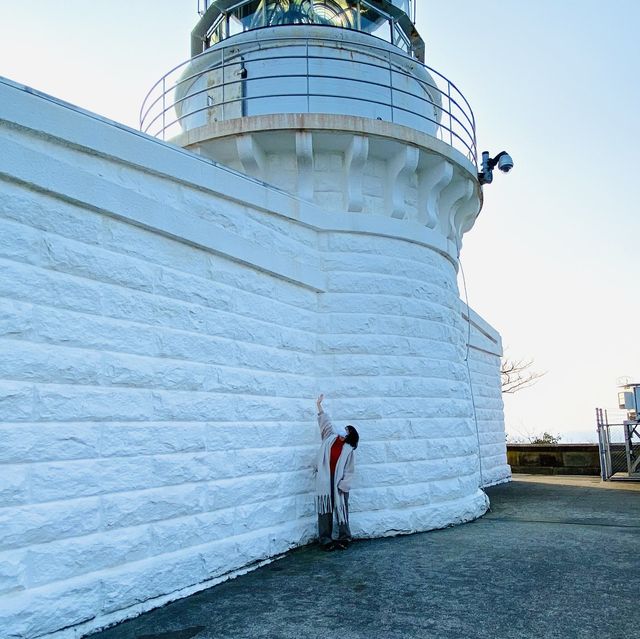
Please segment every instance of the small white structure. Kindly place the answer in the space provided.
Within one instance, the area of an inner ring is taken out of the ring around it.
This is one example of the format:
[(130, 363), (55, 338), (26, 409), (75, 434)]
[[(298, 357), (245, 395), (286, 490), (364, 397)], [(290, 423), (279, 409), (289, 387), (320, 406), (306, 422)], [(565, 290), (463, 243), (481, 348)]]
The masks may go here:
[(640, 383), (632, 381), (628, 378), (622, 378), (618, 393), (618, 409), (626, 412), (626, 419), (621, 419), (617, 424), (609, 421), (608, 411), (600, 408), (596, 409), (597, 426), (600, 458), (601, 476), (603, 480), (618, 479), (622, 476), (626, 479), (640, 480)]
[(508, 479), (499, 373), (500, 335), (460, 300), (456, 280), (462, 235), (472, 227), (481, 206), (472, 111), (453, 85), (422, 64), (423, 45), (410, 20), (410, 1), (212, 2), (193, 35), (196, 57), (159, 82), (142, 109), (143, 128), (173, 144), (138, 133), (5, 80), (0, 81), (0, 462), (0, 626), (8, 637), (70, 639), (198, 590), (314, 539), (313, 466), (318, 443), (314, 398), (322, 390), (335, 422), (353, 422), (361, 433), (351, 521), (355, 535), (369, 537), (428, 530), (475, 519), (488, 508), (482, 486)]

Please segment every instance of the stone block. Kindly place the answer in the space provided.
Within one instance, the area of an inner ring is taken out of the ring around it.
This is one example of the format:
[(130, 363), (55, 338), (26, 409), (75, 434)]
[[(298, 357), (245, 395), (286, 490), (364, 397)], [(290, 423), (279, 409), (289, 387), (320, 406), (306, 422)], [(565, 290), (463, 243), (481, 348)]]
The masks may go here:
[(296, 512), (296, 497), (294, 495), (272, 500), (268, 500), (264, 499), (254, 503), (250, 504), (241, 505), (236, 508), (234, 514), (234, 534), (241, 535), (254, 531), (262, 529), (266, 531), (273, 527), (284, 523), (290, 521), (292, 514)]
[(467, 475), (466, 477), (443, 479), (430, 482), (428, 489), (431, 501), (434, 502), (444, 502), (462, 497), (473, 485), (474, 475)]
[[(266, 447), (275, 448), (289, 446), (294, 438), (300, 438), (305, 436), (300, 432), (302, 425), (298, 422), (253, 422), (223, 423), (211, 422), (206, 424), (206, 437), (208, 449), (212, 451), (219, 449), (254, 448)], [(314, 432), (311, 428), (307, 431), (302, 431), (310, 437)], [(316, 421), (314, 416), (308, 415), (309, 421)]]
[(25, 571), (26, 563), (25, 559), (26, 551), (13, 549), (5, 552), (0, 552), (0, 595), (4, 595), (17, 592), (26, 588), (26, 580)]
[(286, 463), (283, 464), (283, 452), (281, 448), (261, 448), (257, 449), (238, 449), (234, 455), (234, 462), (235, 474), (238, 476), (267, 473), (278, 473), (284, 470), (291, 471), (298, 470), (302, 467), (308, 466), (309, 462), (306, 456), (298, 455), (287, 455), (286, 459)]
[(99, 426), (91, 423), (69, 423), (49, 425), (40, 423), (22, 423), (18, 426), (12, 425), (0, 425), (0, 463), (34, 462), (39, 461), (85, 458), (91, 458), (99, 456)]
[(150, 529), (143, 526), (99, 533), (77, 538), (29, 547), (26, 552), (26, 559), (28, 567), (28, 581), (30, 589), (52, 582), (68, 579), (146, 558), (149, 554), (152, 547)]
[(19, 338), (23, 338), (31, 332), (32, 326), (33, 305), (27, 303), (14, 301), (9, 299), (3, 299), (0, 309), (0, 337), (14, 339)]
[(165, 421), (177, 421), (204, 422), (217, 419), (224, 419), (232, 409), (230, 400), (227, 396), (210, 393), (192, 393), (180, 391), (163, 391), (155, 390), (153, 394), (153, 417), (158, 420)]
[(234, 289), (204, 277), (199, 277), (183, 272), (165, 268), (158, 268), (154, 285), (154, 292), (158, 295), (184, 301), (219, 310), (232, 311), (236, 305)]
[(100, 370), (100, 380), (102, 384), (109, 386), (140, 387), (153, 388), (174, 388), (186, 390), (201, 390), (202, 377), (197, 374), (192, 374), (187, 363), (176, 362), (172, 365), (170, 361), (135, 355), (108, 353), (102, 359)]
[(49, 384), (37, 386), (37, 408), (40, 418), (44, 421), (104, 420), (108, 421), (121, 420), (138, 420), (143, 421), (152, 418), (153, 412), (150, 391), (141, 390), (116, 389), (93, 387), (81, 387)]
[(238, 359), (238, 354), (243, 347), (231, 340), (204, 335), (164, 329), (157, 330), (159, 349), (159, 355), (162, 357), (189, 360), (211, 364), (235, 363)]
[(154, 417), (161, 420), (216, 422), (214, 421), (287, 421), (291, 415), (297, 415), (308, 409), (308, 400), (299, 400), (295, 399), (212, 393), (191, 393), (179, 391), (153, 391)]
[(32, 266), (6, 262), (1, 267), (2, 277), (0, 277), (0, 296), (7, 297), (17, 300), (46, 306), (57, 307), (100, 315), (101, 311), (100, 302), (100, 286), (96, 283), (60, 273), (56, 273)]
[(69, 499), (116, 492), (138, 490), (159, 484), (160, 480), (154, 473), (153, 460), (149, 457), (131, 457), (90, 460), (74, 460), (34, 464), (30, 473), (30, 478), (32, 498), (36, 501), (45, 501)]
[(368, 487), (362, 487), (354, 493), (353, 498), (350, 503), (353, 512), (382, 510), (389, 509), (394, 510), (420, 508), (430, 503), (430, 483), (420, 483), (402, 486)]
[(200, 330), (203, 322), (199, 319), (199, 307), (191, 308), (188, 304), (150, 294), (105, 284), (102, 287), (102, 299), (101, 310), (102, 314), (113, 319), (137, 322), (153, 326), (164, 326), (179, 330)]
[(211, 478), (212, 472), (207, 453), (188, 453), (186, 454), (175, 454), (155, 456), (149, 460), (154, 484), (167, 485), (177, 485), (185, 483), (194, 483), (204, 481)]
[(55, 347), (12, 340), (0, 340), (0, 377), (9, 378), (25, 381), (49, 382), (71, 384), (97, 384), (100, 374), (100, 354), (84, 350)]
[(157, 354), (157, 332), (148, 327), (133, 323), (116, 320), (95, 315), (87, 315), (59, 309), (36, 307), (33, 312), (33, 332), (39, 341), (50, 343), (67, 345), (99, 351), (105, 350), (150, 355)]
[(272, 297), (268, 298), (236, 289), (233, 293), (234, 305), (234, 311), (240, 314), (259, 319), (286, 327), (293, 328), (303, 331), (315, 331), (317, 324), (317, 318), (312, 306), (308, 307), (298, 305), (298, 295), (291, 295), (291, 299), (286, 297), (287, 301), (281, 301)]
[(206, 489), (205, 485), (187, 485), (108, 495), (102, 497), (103, 520), (105, 528), (109, 529), (133, 526), (204, 512), (206, 500)]
[(150, 292), (153, 288), (154, 270), (144, 261), (113, 252), (106, 251), (98, 247), (53, 235), (47, 235), (44, 239), (43, 265), (52, 270), (59, 271), (100, 282), (104, 282), (142, 291)]
[(100, 526), (100, 503), (98, 497), (43, 504), (34, 504), (27, 506), (9, 507), (0, 509), (0, 550), (5, 549), (25, 547), (30, 545), (89, 534), (98, 530)]
[(208, 577), (204, 561), (200, 553), (188, 550), (157, 556), (106, 571), (99, 577), (103, 595), (102, 607), (98, 609), (104, 614), (112, 613), (152, 599), (202, 582)]
[(42, 234), (29, 226), (0, 218), (0, 257), (25, 263), (38, 264), (41, 258)]
[(149, 455), (180, 453), (204, 451), (206, 446), (205, 439), (205, 424), (173, 422), (169, 424), (154, 423), (117, 422), (102, 424), (101, 429), (100, 453), (103, 457)]
[(0, 380), (0, 422), (17, 422), (26, 421), (32, 418), (34, 414), (35, 394), (35, 390), (33, 384)]
[(31, 190), (25, 190), (23, 186), (9, 181), (5, 181), (0, 196), (0, 216), (45, 232), (52, 232), (62, 236), (89, 243), (97, 243), (101, 235), (102, 230), (103, 216), (87, 209), (48, 194)]
[(105, 248), (117, 252), (121, 252), (140, 259), (151, 264), (156, 264), (195, 275), (207, 277), (209, 273), (209, 254), (205, 251), (197, 249), (148, 230), (136, 228), (126, 221), (107, 218), (104, 223), (101, 245)]
[(278, 537), (279, 529), (271, 529), (270, 531), (264, 530), (256, 531), (211, 543), (199, 549), (206, 568), (207, 574), (211, 577), (219, 576), (228, 572), (239, 569), (244, 566), (269, 557), (271, 538)]
[(152, 544), (151, 549), (152, 554), (159, 555), (184, 549), (194, 546), (200, 546), (221, 539), (226, 539), (232, 537), (234, 533), (234, 508), (228, 508), (214, 512), (206, 513), (157, 522), (151, 525)]
[(68, 581), (42, 588), (24, 591), (4, 597), (3, 605), (0, 609), (0, 628), (9, 629), (8, 637), (27, 638), (46, 636), (70, 625), (80, 624), (95, 618), (100, 611), (102, 600), (102, 586), (99, 581), (89, 578)]
[(218, 511), (235, 507), (241, 504), (249, 503), (256, 500), (282, 496), (286, 494), (281, 487), (281, 477), (275, 474), (246, 477), (236, 477), (208, 482), (206, 496), (206, 511)]
[(27, 466), (19, 465), (0, 465), (0, 507), (19, 505), (26, 503), (29, 499), (29, 479)]

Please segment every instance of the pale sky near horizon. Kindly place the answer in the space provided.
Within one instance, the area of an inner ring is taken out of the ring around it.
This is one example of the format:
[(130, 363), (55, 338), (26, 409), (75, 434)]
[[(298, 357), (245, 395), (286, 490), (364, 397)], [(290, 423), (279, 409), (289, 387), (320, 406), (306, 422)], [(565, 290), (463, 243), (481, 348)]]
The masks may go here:
[[(639, 270), (634, 257), (640, 237), (640, 218), (634, 194), (638, 191), (635, 164), (640, 134), (639, 36), (640, 3), (630, 0), (546, 0), (418, 1), (418, 28), (427, 44), (427, 63), (451, 79), (465, 95), (475, 112), (480, 151), (510, 151), (516, 166), (508, 176), (500, 174), (484, 189), (485, 205), (474, 229), (465, 236), (462, 258), (471, 306), (501, 332), (508, 357), (535, 359), (534, 369), (548, 372), (534, 387), (505, 398), (506, 428), (512, 437), (550, 431), (566, 441), (595, 441), (594, 407), (615, 408), (618, 376), (640, 377), (640, 347), (636, 319), (640, 315)], [(189, 35), (197, 19), (197, 0), (0, 0), (0, 74), (137, 129), (139, 107), (148, 89), (163, 73), (189, 57)]]

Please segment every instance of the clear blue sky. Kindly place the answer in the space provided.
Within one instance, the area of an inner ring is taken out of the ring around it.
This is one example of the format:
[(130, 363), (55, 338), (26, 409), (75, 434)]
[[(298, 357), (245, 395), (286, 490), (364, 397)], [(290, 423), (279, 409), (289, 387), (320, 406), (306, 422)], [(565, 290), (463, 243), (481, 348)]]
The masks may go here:
[[(506, 399), (507, 432), (518, 436), (550, 430), (568, 441), (594, 440), (594, 406), (614, 407), (617, 376), (640, 376), (640, 345), (637, 246), (640, 236), (635, 173), (640, 137), (640, 37), (640, 4), (634, 0), (589, 0), (495, 1), (450, 0), (446, 2), (418, 1), (418, 27), (427, 43), (427, 62), (458, 85), (475, 109), (480, 150), (509, 150), (517, 166), (508, 176), (500, 175), (485, 190), (485, 205), (475, 228), (466, 236), (462, 255), (471, 306), (501, 331), (508, 356), (535, 359), (535, 369), (548, 372), (536, 386)], [(166, 71), (189, 56), (189, 34), (197, 18), (195, 0), (28, 0), (0, 0), (0, 74), (134, 127), (145, 91)]]

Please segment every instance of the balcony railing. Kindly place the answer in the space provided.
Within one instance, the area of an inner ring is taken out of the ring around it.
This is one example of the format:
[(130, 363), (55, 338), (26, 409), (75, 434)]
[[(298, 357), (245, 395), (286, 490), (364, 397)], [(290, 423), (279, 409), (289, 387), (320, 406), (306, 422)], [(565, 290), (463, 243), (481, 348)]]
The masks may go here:
[(429, 134), (457, 149), (477, 167), (476, 127), (473, 112), (466, 98), (451, 81), (435, 70), (402, 53), (373, 45), (365, 48), (341, 41), (339, 47), (333, 47), (326, 39), (285, 37), (286, 47), (275, 45), (284, 41), (280, 38), (261, 39), (251, 51), (230, 42), (228, 46), (217, 46), (173, 68), (155, 84), (144, 99), (140, 112), (140, 130), (163, 140), (170, 139), (185, 131), (220, 121), (253, 115), (285, 113), (324, 113), (362, 116), (408, 126)]

